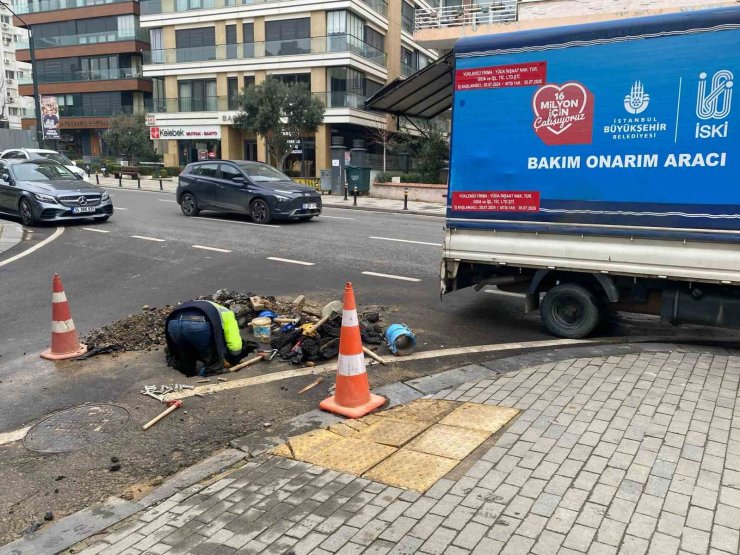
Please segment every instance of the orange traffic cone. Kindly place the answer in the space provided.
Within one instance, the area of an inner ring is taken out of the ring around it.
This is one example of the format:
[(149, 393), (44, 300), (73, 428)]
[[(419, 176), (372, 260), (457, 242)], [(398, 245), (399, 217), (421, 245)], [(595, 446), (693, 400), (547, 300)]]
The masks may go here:
[(343, 311), (335, 394), (320, 403), (320, 409), (351, 418), (359, 418), (382, 406), (387, 402), (385, 398), (370, 393), (363, 351), (358, 318), (352, 285), (348, 282), (345, 287)]
[(51, 348), (41, 353), (42, 358), (53, 360), (59, 360), (77, 357), (87, 352), (87, 346), (80, 343), (79, 338), (72, 319), (69, 307), (60, 276), (54, 273), (53, 279)]

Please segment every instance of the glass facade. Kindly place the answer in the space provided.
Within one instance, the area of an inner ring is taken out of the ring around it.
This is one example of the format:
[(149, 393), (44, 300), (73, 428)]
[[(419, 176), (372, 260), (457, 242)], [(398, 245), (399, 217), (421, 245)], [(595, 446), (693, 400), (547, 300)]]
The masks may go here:
[(200, 80), (188, 80), (178, 81), (178, 95), (179, 111), (183, 112), (204, 111), (216, 111), (218, 108), (218, 99), (216, 89), (216, 79), (202, 79)]
[(86, 57), (74, 57), (37, 60), (37, 74), (39, 82), (44, 83), (120, 79), (128, 79), (142, 76), (142, 56), (130, 54), (115, 55)]
[(44, 48), (112, 42), (127, 40), (148, 40), (150, 34), (142, 32), (139, 28), (138, 18), (132, 14), (126, 15), (103, 17), (46, 23), (34, 25), (34, 44), (36, 48)]
[[(113, 115), (136, 113), (139, 109), (146, 110), (151, 109), (151, 93), (117, 92), (105, 92), (62, 94), (56, 95), (60, 117), (109, 117)], [(135, 102), (135, 97), (138, 93), (143, 95), (143, 104)]]
[(299, 18), (265, 22), (265, 56), (280, 56), (306, 54), (311, 52), (310, 25), (310, 18)]

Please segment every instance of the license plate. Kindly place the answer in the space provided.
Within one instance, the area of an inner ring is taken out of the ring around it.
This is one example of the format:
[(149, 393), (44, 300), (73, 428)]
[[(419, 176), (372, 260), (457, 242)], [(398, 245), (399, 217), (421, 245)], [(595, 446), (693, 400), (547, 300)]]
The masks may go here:
[(72, 212), (73, 214), (84, 213), (90, 213), (95, 212), (96, 208), (94, 207), (84, 206), (80, 206), (82, 207), (74, 207), (72, 208)]
[(303, 204), (303, 209), (306, 210), (312, 210), (317, 209), (317, 203), (309, 203), (307, 204)]

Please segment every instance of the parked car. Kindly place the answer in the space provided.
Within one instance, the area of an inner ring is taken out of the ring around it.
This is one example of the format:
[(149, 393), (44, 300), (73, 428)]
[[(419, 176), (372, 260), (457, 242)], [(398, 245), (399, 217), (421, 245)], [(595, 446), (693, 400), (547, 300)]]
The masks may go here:
[(0, 160), (0, 212), (19, 217), (25, 226), (32, 226), (39, 222), (59, 221), (92, 218), (98, 221), (106, 221), (113, 213), (113, 206), (108, 192), (101, 188), (81, 181), (64, 166), (54, 161), (40, 160)]
[(50, 160), (58, 163), (64, 166), (79, 179), (92, 183), (91, 179), (88, 173), (76, 165), (75, 161), (69, 160), (65, 155), (52, 150), (19, 148), (21, 149), (10, 149), (3, 151), (0, 155), (0, 159), (17, 160)]
[(287, 176), (269, 165), (258, 162), (246, 161), (204, 161), (188, 164), (179, 177), (176, 198), (186, 216), (197, 216), (201, 210), (213, 210), (246, 214), (256, 223), (266, 224), (275, 219), (308, 220), (321, 214), (322, 203), (320, 194), (310, 187), (294, 182)]

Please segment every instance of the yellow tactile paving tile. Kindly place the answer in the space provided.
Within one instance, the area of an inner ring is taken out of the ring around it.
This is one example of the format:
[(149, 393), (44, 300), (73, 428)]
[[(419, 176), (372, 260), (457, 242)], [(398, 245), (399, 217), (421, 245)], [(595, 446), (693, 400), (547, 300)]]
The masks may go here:
[(404, 445), (421, 433), (433, 423), (428, 422), (405, 420), (398, 420), (386, 417), (380, 419), (358, 434), (357, 438), (385, 445), (396, 447), (400, 447)]
[(389, 417), (401, 420), (428, 421), (437, 422), (461, 405), (461, 402), (431, 399), (420, 399), (398, 407), (379, 413), (378, 416), (383, 417)]
[(405, 447), (406, 449), (453, 459), (461, 461), (491, 435), (487, 432), (439, 424), (435, 424)]
[(358, 439), (342, 438), (337, 442), (316, 453), (311, 454), (310, 459), (305, 461), (335, 470), (359, 476), (393, 454), (397, 450), (393, 447)]
[(331, 445), (335, 444), (343, 437), (324, 429), (317, 429), (288, 439), (289, 445), (295, 459), (311, 462), (309, 459), (312, 453), (316, 453)]
[(362, 477), (398, 487), (423, 492), (428, 489), (457, 465), (459, 461), (447, 458), (414, 451), (405, 448), (400, 450), (364, 474)]
[(465, 403), (443, 418), (440, 423), (446, 425), (459, 427), (487, 432), (490, 434), (494, 434), (510, 421), (511, 419), (519, 413), (519, 409), (491, 405), (487, 405), (472, 403)]
[(281, 444), (271, 450), (270, 454), (287, 458), (293, 458), (292, 453), (288, 444)]

